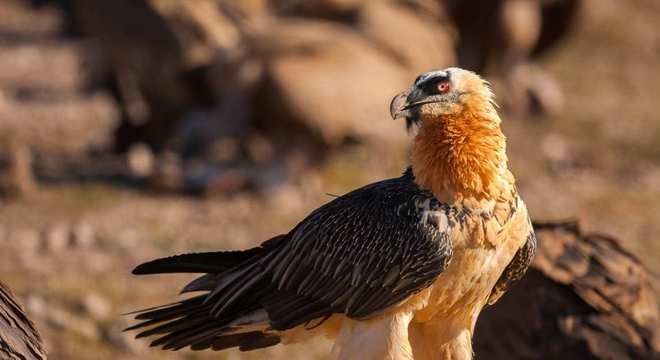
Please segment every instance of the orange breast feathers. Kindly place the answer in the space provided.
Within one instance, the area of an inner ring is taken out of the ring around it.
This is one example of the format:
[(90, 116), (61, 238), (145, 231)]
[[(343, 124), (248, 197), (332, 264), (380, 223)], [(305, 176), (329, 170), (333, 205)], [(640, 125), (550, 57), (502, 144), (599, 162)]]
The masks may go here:
[(439, 200), (451, 203), (468, 199), (479, 201), (499, 198), (513, 183), (513, 177), (507, 168), (506, 140), (500, 128), (500, 121), (491, 99), (489, 90), (486, 86), (484, 89), (467, 95), (465, 103), (460, 112), (442, 115), (427, 114), (423, 119), (424, 124), (415, 138), (412, 149), (411, 160), (412, 166), (417, 183), (424, 188), (430, 189)]

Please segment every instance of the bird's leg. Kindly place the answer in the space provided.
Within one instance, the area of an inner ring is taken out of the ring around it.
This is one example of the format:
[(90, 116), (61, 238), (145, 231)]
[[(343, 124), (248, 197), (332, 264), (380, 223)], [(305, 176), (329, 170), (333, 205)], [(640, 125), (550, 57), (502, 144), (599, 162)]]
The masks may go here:
[(425, 323), (412, 323), (409, 330), (410, 336), (410, 342), (415, 360), (472, 360), (473, 356), (471, 338), (472, 338), (470, 329), (459, 324), (453, 324), (451, 320), (446, 319)]
[(413, 360), (411, 347), (408, 338), (408, 327), (412, 317), (412, 312), (398, 312), (398, 313), (383, 315), (371, 320), (363, 321), (348, 320), (344, 322), (333, 348), (333, 352), (338, 360), (360, 359), (369, 360)]

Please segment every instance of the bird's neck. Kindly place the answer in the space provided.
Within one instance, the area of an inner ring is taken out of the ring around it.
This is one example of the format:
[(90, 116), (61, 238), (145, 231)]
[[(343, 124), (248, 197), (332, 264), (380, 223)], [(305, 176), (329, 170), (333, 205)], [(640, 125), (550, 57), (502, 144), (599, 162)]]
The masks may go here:
[(507, 167), (506, 142), (499, 125), (500, 121), (496, 113), (483, 113), (466, 111), (462, 114), (425, 119), (413, 143), (411, 158), (413, 172), (418, 185), (431, 191), (438, 200), (450, 203), (461, 203), (465, 205), (477, 207), (496, 201), (513, 186), (513, 178)]

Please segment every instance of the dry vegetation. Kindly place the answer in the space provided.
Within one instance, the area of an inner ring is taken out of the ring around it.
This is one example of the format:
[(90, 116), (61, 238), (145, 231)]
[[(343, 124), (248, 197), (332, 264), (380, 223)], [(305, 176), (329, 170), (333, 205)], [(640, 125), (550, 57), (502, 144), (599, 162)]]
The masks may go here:
[[(307, 347), (282, 347), (246, 354), (231, 352), (216, 354), (187, 352), (167, 353), (147, 349), (144, 341), (136, 341), (120, 331), (130, 320), (120, 314), (173, 299), (186, 278), (136, 278), (130, 275), (131, 268), (142, 261), (183, 251), (240, 248), (255, 245), (272, 235), (288, 230), (301, 217), (330, 198), (328, 194), (340, 194), (371, 181), (397, 175), (406, 164), (406, 143), (370, 141), (334, 151), (320, 168), (288, 180), (288, 184), (253, 193), (199, 197), (152, 193), (125, 183), (105, 182), (43, 182), (35, 194), (21, 198), (0, 198), (0, 276), (18, 293), (44, 335), (51, 359), (226, 359), (249, 358), (300, 359), (323, 358), (330, 344), (320, 342)], [(640, 257), (655, 274), (660, 274), (660, 243), (656, 238), (660, 230), (660, 81), (660, 32), (660, 4), (654, 0), (585, 0), (581, 20), (566, 41), (543, 57), (542, 64), (560, 82), (564, 96), (564, 111), (554, 115), (519, 118), (504, 116), (511, 164), (532, 215), (538, 220), (579, 218), (585, 230), (610, 234), (624, 240), (624, 246)], [(19, 37), (0, 42), (0, 84), (15, 80), (3, 71), (5, 61), (10, 63), (17, 46), (28, 52), (45, 45), (52, 48), (71, 47), (72, 43), (38, 39), (55, 20), (50, 17), (34, 27), (32, 40), (21, 43)], [(47, 103), (70, 104), (78, 102), (86, 114), (97, 114), (99, 127), (108, 126), (104, 96), (89, 99), (76, 94), (80, 89), (69, 83), (66, 97), (49, 98)], [(44, 146), (72, 144), (74, 140), (51, 137), (57, 132), (46, 132)], [(12, 118), (0, 96), (0, 131)], [(40, 81), (51, 73), (57, 76), (60, 65), (52, 65), (33, 80)], [(88, 133), (90, 143), (97, 142), (95, 132)], [(45, 125), (51, 118), (42, 114)]]

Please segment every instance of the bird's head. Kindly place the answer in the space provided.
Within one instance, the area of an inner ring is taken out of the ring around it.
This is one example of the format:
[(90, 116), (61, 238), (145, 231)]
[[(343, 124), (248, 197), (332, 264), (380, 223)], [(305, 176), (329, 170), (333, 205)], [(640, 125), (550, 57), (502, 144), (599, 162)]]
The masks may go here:
[(452, 67), (444, 70), (436, 70), (427, 72), (417, 77), (413, 85), (407, 90), (394, 97), (390, 105), (390, 111), (393, 119), (405, 118), (408, 130), (414, 125), (423, 126), (424, 122), (440, 120), (463, 115), (467, 113), (475, 114), (486, 120), (492, 120), (499, 123), (491, 90), (486, 81), (473, 72), (459, 68)]
[(409, 129), (414, 125), (420, 127), (411, 147), (411, 164), (418, 186), (431, 190), (440, 201), (461, 201), (472, 198), (480, 207), (484, 203), (496, 198), (512, 187), (513, 179), (507, 169), (506, 144), (505, 138), (501, 131), (499, 118), (490, 88), (486, 81), (473, 72), (457, 68), (449, 68), (444, 70), (431, 71), (418, 76), (412, 87), (395, 97), (391, 103), (391, 114), (394, 119), (405, 118)]

